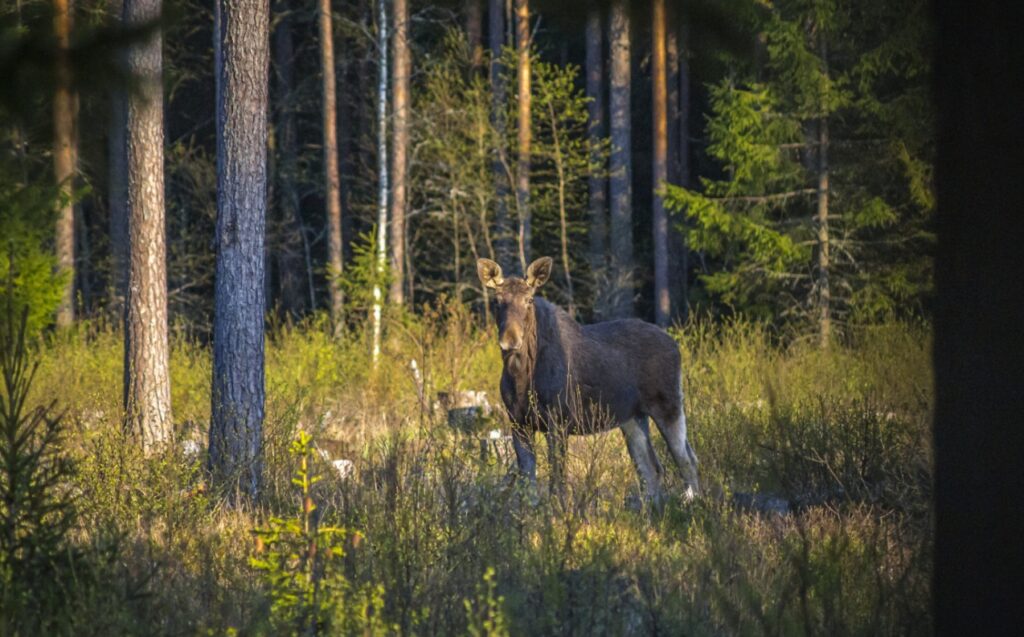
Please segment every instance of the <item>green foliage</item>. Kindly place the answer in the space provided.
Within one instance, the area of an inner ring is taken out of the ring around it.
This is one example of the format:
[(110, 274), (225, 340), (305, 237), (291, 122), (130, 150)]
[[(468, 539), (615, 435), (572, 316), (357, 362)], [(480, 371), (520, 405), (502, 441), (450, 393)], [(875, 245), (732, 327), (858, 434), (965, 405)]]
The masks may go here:
[(361, 234), (353, 244), (353, 258), (338, 278), (347, 306), (361, 313), (369, 312), (375, 301), (373, 292), (375, 288), (386, 292), (391, 280), (391, 274), (386, 259), (383, 267), (381, 267), (377, 245), (377, 234), (375, 228)]
[[(313, 500), (313, 486), (322, 480), (310, 468), (316, 454), (311, 435), (300, 431), (289, 451), (299, 463), (291, 482), (299, 490), (300, 506), (297, 516), (289, 518), (271, 517), (267, 527), (256, 529), (257, 555), (251, 561), (252, 566), (261, 572), (272, 602), (270, 619), (273, 634), (306, 635), (333, 634), (384, 634), (388, 629), (382, 618), (384, 587), (368, 585), (353, 587), (343, 572), (344, 542), (348, 533), (344, 528), (322, 524)], [(362, 537), (355, 533), (353, 539)]]
[(0, 624), (3, 634), (28, 634), (64, 629), (73, 621), (66, 603), (67, 587), (74, 582), (74, 565), (79, 556), (69, 543), (68, 537), (75, 522), (75, 516), (67, 486), (73, 474), (73, 467), (61, 449), (64, 435), (61, 417), (53, 414), (53, 405), (31, 409), (26, 403), (36, 367), (29, 363), (26, 347), (26, 309), (17, 325), (9, 302), (6, 320), (0, 333), (0, 373), (3, 377), (3, 390), (0, 394), (0, 524)]
[[(64, 197), (59, 189), (52, 185), (35, 182), (26, 185), (13, 175), (13, 166), (8, 162), (0, 162), (0, 234), (3, 243), (0, 248), (0, 304), (13, 306), (15, 316), (20, 316), (24, 309), (28, 309), (26, 328), (29, 337), (33, 337), (52, 322), (54, 313), (61, 299), (63, 285), (68, 275), (56, 273), (56, 260), (52, 252), (52, 240), (58, 208)], [(18, 326), (12, 325), (7, 328), (15, 330)], [(1, 325), (7, 317), (0, 317)]]
[[(933, 207), (931, 109), (928, 97), (928, 23), (920, 0), (885, 3), (787, 1), (766, 3), (752, 20), (768, 58), (763, 68), (752, 72), (738, 71), (710, 87), (711, 112), (708, 118), (709, 155), (723, 166), (724, 178), (703, 177), (697, 190), (668, 186), (665, 199), (672, 210), (686, 214), (690, 246), (711, 258), (700, 279), (711, 296), (733, 310), (801, 325), (816, 318), (823, 296), (823, 280), (817, 257), (822, 248), (819, 212), (820, 149), (828, 149), (828, 280), (831, 311), (839, 322), (855, 324), (923, 313), (931, 282), (929, 253), (934, 240), (928, 228)], [(822, 145), (823, 123), (827, 123), (827, 146)]]
[(475, 600), (465, 599), (464, 604), (466, 610), (468, 622), (466, 632), (473, 637), (502, 637), (507, 636), (509, 632), (503, 610), (504, 598), (496, 595), (495, 572), (493, 568), (488, 568), (484, 573), (482, 582), (479, 586)]

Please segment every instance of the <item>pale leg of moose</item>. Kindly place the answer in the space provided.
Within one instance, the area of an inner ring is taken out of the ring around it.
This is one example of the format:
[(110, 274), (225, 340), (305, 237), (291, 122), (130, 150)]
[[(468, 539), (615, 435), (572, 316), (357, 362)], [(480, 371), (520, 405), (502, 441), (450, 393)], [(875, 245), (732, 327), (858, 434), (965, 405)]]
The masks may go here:
[(686, 485), (685, 497), (691, 501), (699, 492), (699, 486), (696, 455), (687, 440), (687, 431), (685, 415), (683, 408), (683, 398), (680, 392), (678, 409), (672, 414), (661, 417), (655, 417), (655, 421), (664, 438), (675, 461)]
[(529, 479), (532, 485), (536, 486), (536, 456), (533, 447), (533, 437), (532, 433), (524, 432), (521, 428), (513, 426), (512, 431), (512, 437), (513, 445), (517, 458), (517, 462), (519, 473)]
[(655, 504), (660, 504), (662, 497), (659, 470), (660, 465), (650, 443), (647, 428), (634, 418), (621, 424), (620, 428), (625, 438), (628, 451), (642, 479), (647, 498)]

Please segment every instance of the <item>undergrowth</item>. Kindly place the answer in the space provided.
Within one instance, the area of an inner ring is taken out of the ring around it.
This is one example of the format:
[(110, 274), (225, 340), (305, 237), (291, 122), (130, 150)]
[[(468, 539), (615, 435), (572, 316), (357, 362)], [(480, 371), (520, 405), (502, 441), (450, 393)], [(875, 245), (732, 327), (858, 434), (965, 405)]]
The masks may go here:
[[(209, 350), (182, 335), (172, 339), (172, 396), (179, 447), (146, 460), (120, 429), (121, 340), (117, 331), (95, 324), (44, 341), (32, 355), (40, 363), (27, 403), (43, 406), (55, 398), (67, 416), (60, 452), (74, 468), (55, 490), (75, 502), (66, 545), (95, 565), (91, 584), (76, 598), (74, 627), (112, 625), (121, 634), (599, 634), (861, 634), (930, 632), (931, 479), (929, 334), (925, 326), (895, 325), (867, 329), (825, 351), (802, 342), (785, 342), (762, 325), (736, 321), (723, 325), (697, 322), (674, 332), (683, 353), (687, 421), (700, 462), (705, 495), (693, 503), (682, 502), (680, 479), (666, 480), (672, 497), (661, 512), (625, 506), (640, 490), (619, 432), (572, 439), (565, 495), (537, 499), (504, 479), (512, 452), (502, 440), (483, 455), (477, 438), (452, 430), (432, 399), (438, 391), (483, 390), (497, 404), (500, 359), (491, 329), (480, 328), (466, 308), (449, 303), (390, 318), (381, 368), (371, 374), (367, 334), (355, 329), (335, 340), (322, 318), (274, 328), (267, 341), (266, 489), (258, 505), (232, 511), (205, 491), (202, 455), (182, 452), (185, 441), (205, 442), (209, 408)], [(743, 494), (779, 498), (789, 511), (778, 514), (738, 505)], [(343, 477), (330, 461), (350, 459), (355, 471)], [(656, 449), (668, 470), (672, 462), (657, 434)], [(507, 426), (500, 415), (489, 426)]]

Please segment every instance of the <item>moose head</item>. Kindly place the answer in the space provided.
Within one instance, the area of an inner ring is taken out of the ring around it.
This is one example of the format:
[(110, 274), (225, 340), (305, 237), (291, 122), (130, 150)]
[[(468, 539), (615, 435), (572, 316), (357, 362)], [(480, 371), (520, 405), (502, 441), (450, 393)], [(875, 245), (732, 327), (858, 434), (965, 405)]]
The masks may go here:
[(481, 258), (477, 260), (478, 275), (483, 285), (495, 291), (496, 307), (495, 313), (499, 331), (499, 345), (504, 353), (513, 353), (521, 348), (529, 335), (536, 333), (536, 321), (533, 298), (537, 289), (549, 279), (553, 268), (553, 258), (543, 257), (532, 262), (527, 269), (525, 279), (514, 276), (505, 277), (499, 264), (489, 259)]

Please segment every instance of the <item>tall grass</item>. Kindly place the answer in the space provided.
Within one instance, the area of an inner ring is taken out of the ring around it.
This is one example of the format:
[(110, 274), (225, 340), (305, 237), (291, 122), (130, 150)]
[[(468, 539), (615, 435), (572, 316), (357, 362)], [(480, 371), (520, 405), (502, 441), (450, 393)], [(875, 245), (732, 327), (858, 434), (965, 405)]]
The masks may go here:
[[(930, 632), (930, 408), (929, 334), (925, 326), (893, 325), (866, 330), (824, 352), (802, 342), (786, 343), (761, 325), (738, 321), (722, 325), (698, 322), (674, 333), (682, 348), (687, 418), (708, 493), (693, 504), (672, 497), (662, 512), (628, 506), (640, 490), (619, 432), (572, 439), (565, 495), (536, 498), (523, 484), (506, 485), (506, 456), (482, 455), (476, 439), (450, 430), (431, 399), (438, 390), (484, 389), (496, 403), (500, 361), (494, 338), (461, 305), (445, 303), (416, 315), (391, 316), (380, 369), (372, 371), (367, 334), (354, 329), (336, 341), (320, 319), (274, 328), (267, 341), (267, 490), (257, 508), (231, 511), (205, 494), (202, 459), (175, 450), (144, 460), (119, 427), (121, 340), (117, 331), (95, 324), (42, 344), (33, 400), (57, 399), (74, 425), (66, 447), (75, 460), (79, 544), (115, 546), (118, 585), (79, 611), (101, 627), (116, 608), (120, 633), (181, 634), (270, 631), (275, 600), (265, 574), (249, 565), (256, 552), (253, 531), (301, 509), (289, 446), (301, 429), (332, 454), (353, 460), (356, 472), (345, 480), (316, 455), (311, 470), (324, 478), (310, 488), (319, 523), (347, 529), (342, 570), (353, 588), (380, 587), (383, 603), (370, 627), (407, 634), (861, 634)], [(175, 419), (179, 439), (204, 440), (209, 410), (209, 350), (181, 336), (174, 339), (171, 362)], [(738, 505), (741, 494), (770, 495), (786, 502), (790, 512), (780, 515)], [(547, 477), (543, 440), (539, 439), (540, 481)], [(656, 447), (667, 469), (671, 459), (659, 438)], [(679, 494), (679, 480), (669, 479), (669, 489)], [(419, 382), (409, 366), (416, 359)]]

